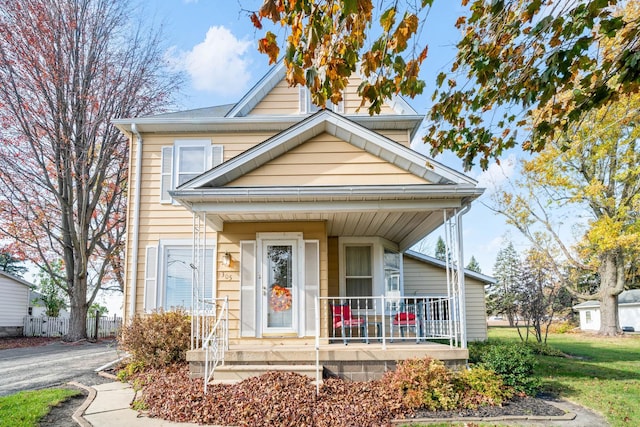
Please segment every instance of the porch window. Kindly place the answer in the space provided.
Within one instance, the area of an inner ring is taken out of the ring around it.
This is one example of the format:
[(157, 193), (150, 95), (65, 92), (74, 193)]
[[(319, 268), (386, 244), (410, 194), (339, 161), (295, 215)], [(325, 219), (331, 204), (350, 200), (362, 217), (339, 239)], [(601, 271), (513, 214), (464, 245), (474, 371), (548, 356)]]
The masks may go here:
[(372, 246), (345, 246), (345, 273), (346, 297), (373, 296), (372, 254)]
[(168, 192), (223, 162), (223, 145), (212, 145), (210, 140), (176, 140), (173, 146), (162, 147), (161, 172), (161, 194), (160, 199), (161, 203), (170, 203), (173, 202)]
[[(164, 248), (164, 263), (165, 268), (164, 281), (164, 302), (163, 306), (167, 309), (182, 308), (189, 310), (192, 304), (192, 275), (194, 272), (191, 267), (192, 263), (192, 247), (169, 246)], [(210, 249), (206, 251), (206, 260), (211, 260), (211, 262), (207, 262), (201, 267), (205, 269), (204, 278), (205, 282), (203, 299), (210, 299), (212, 296), (213, 270), (213, 250)]]
[(401, 255), (396, 251), (384, 248), (383, 258), (384, 262), (384, 272), (385, 294), (387, 301), (386, 308), (387, 312), (396, 312), (399, 308), (400, 298), (402, 294), (401, 283)]

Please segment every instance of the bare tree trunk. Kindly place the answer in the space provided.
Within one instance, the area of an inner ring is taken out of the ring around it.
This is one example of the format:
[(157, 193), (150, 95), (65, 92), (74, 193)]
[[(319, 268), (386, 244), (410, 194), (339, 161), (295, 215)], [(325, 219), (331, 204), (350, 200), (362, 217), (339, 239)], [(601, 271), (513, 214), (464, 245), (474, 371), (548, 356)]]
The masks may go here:
[(621, 329), (619, 325), (619, 317), (617, 299), (619, 294), (623, 291), (624, 287), (623, 257), (619, 251), (614, 252), (608, 252), (602, 255), (599, 271), (601, 280), (600, 299), (600, 305), (601, 323), (599, 333), (608, 336), (616, 335), (621, 333)]

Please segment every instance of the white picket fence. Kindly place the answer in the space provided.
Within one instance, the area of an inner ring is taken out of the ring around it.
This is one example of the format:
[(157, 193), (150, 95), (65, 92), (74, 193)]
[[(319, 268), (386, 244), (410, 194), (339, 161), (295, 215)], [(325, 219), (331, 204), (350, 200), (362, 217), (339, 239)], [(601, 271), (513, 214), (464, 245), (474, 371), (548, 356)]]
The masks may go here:
[[(23, 323), (23, 336), (58, 337), (67, 334), (69, 327), (69, 318), (40, 316), (25, 316)], [(98, 338), (115, 337), (122, 325), (122, 318), (114, 316), (115, 317), (98, 317)], [(96, 321), (95, 317), (87, 317), (87, 335), (90, 339), (95, 337)]]

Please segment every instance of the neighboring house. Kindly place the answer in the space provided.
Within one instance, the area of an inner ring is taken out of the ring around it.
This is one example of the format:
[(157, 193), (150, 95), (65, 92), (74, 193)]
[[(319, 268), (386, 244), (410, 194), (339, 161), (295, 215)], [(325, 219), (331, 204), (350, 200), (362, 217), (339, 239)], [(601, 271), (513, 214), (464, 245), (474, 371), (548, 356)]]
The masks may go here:
[[(249, 360), (266, 365), (284, 361), (301, 365), (314, 359), (314, 342), (322, 347), (318, 356), (323, 366), (347, 377), (349, 369), (365, 373), (363, 362), (385, 368), (404, 358), (428, 355), (459, 365), (467, 360), (466, 340), (485, 338), (477, 313), (484, 313), (484, 300), (475, 284), (466, 289), (462, 265), (462, 216), (483, 192), (476, 181), (409, 148), (423, 118), (400, 97), (389, 101), (378, 116), (369, 116), (356, 93), (360, 80), (354, 77), (344, 91), (344, 102), (321, 110), (310, 104), (307, 89), (288, 86), (283, 63), (276, 64), (237, 104), (114, 121), (131, 142), (124, 308), (127, 320), (142, 313), (181, 306), (193, 311), (193, 350), (187, 355), (195, 371), (206, 357), (201, 344), (209, 336), (227, 366)], [(439, 277), (418, 273), (407, 279), (420, 259), (403, 254), (417, 242), (443, 225), (451, 261)], [(371, 343), (365, 348), (339, 345), (351, 341)], [(405, 348), (409, 339), (425, 344)]]
[[(446, 263), (436, 258), (410, 250), (405, 252), (403, 257), (404, 279), (404, 295), (419, 295), (439, 293), (443, 295), (447, 294), (446, 279)], [(467, 336), (468, 341), (481, 341), (487, 339), (487, 329), (485, 295), (485, 286), (496, 283), (496, 279), (468, 269), (464, 269)]]
[(30, 291), (33, 285), (22, 279), (0, 270), (0, 295), (3, 295), (0, 299), (0, 337), (11, 336), (21, 336), (23, 333), (23, 327), (24, 317), (28, 315), (30, 302), (29, 299)]
[[(47, 310), (44, 303), (43, 299), (43, 295), (38, 291), (32, 290), (30, 294), (30, 306), (29, 315), (36, 317), (45, 317)], [(62, 308), (58, 313), (58, 317), (67, 319), (70, 317), (70, 313), (66, 309)]]
[[(623, 331), (632, 332), (640, 332), (640, 289), (623, 291), (618, 297), (618, 307), (619, 323)], [(586, 301), (572, 307), (578, 312), (580, 317), (580, 329), (585, 331), (594, 330), (599, 330), (601, 319), (599, 301)]]

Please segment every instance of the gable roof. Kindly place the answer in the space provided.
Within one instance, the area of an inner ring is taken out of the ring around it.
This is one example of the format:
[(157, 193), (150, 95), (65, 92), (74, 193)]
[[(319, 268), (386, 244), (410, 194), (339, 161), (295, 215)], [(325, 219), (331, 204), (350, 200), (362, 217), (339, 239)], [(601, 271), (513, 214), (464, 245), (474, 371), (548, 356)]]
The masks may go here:
[[(444, 269), (446, 268), (446, 263), (439, 259), (412, 250), (408, 250), (403, 253), (413, 259)], [(496, 283), (496, 279), (478, 272), (465, 268), (464, 271), (465, 276), (478, 280), (486, 284), (492, 284)]]
[[(618, 295), (618, 305), (640, 305), (640, 289), (635, 289), (631, 290), (624, 291)], [(600, 302), (596, 300), (589, 300), (573, 306), (573, 309), (600, 308)]]
[(29, 288), (34, 288), (34, 285), (19, 277), (13, 275), (4, 271), (0, 271), (0, 276), (9, 279), (13, 281)]
[(428, 158), (419, 153), (329, 110), (321, 110), (299, 123), (184, 184), (176, 190), (175, 198), (184, 190), (208, 187), (221, 187), (250, 172), (318, 135), (326, 132), (421, 178), (433, 184), (466, 185), (475, 187), (478, 182), (467, 176)]
[[(281, 58), (269, 71), (266, 75), (261, 78), (258, 82), (228, 113), (225, 117), (243, 117), (248, 115), (258, 104), (277, 84), (285, 78), (286, 72), (286, 66)], [(391, 109), (395, 111), (398, 115), (419, 115), (401, 96), (393, 96), (387, 103)]]

